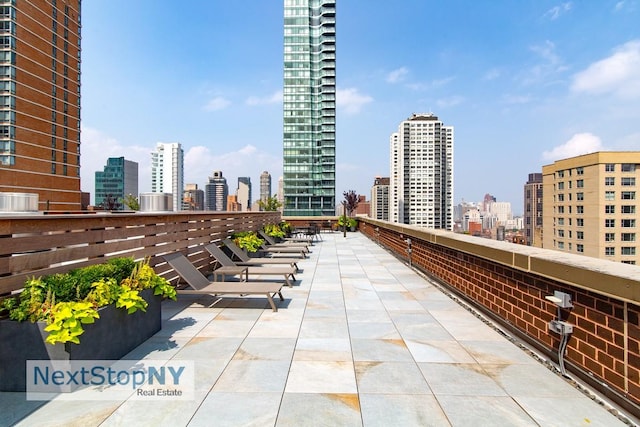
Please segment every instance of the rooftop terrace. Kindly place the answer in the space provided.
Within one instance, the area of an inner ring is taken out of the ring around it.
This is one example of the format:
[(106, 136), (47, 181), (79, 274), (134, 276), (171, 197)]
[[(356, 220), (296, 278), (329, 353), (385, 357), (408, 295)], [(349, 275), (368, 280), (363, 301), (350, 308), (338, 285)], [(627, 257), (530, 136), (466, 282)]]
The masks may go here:
[(57, 426), (167, 425), (172, 426), (290, 426), (315, 425), (366, 426), (413, 425), (462, 426), (497, 425), (501, 426), (628, 425), (618, 412), (590, 397), (585, 388), (558, 374), (551, 364), (489, 322), (361, 233), (322, 233), (323, 241), (315, 243), (309, 258), (299, 262), (301, 270), (294, 288), (282, 288), (285, 299), (274, 313), (263, 298), (215, 298), (180, 296), (177, 302), (163, 302), (163, 330), (128, 355), (128, 359), (177, 359), (194, 361), (196, 371), (194, 400), (112, 401), (25, 401), (25, 393), (0, 393), (0, 425)]

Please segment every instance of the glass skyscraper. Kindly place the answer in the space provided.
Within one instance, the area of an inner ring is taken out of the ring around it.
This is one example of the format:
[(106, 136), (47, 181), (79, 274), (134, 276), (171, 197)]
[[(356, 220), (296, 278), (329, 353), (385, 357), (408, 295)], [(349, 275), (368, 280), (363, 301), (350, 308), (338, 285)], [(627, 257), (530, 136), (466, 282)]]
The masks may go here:
[(336, 91), (335, 0), (284, 0), (284, 118), (283, 141), (283, 172), (284, 216), (306, 216), (335, 215), (335, 121)]

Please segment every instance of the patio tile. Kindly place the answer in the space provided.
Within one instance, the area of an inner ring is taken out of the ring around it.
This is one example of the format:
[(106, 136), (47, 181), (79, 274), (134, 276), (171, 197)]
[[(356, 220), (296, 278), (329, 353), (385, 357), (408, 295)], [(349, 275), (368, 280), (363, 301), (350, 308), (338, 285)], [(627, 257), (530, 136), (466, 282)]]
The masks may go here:
[(413, 361), (411, 354), (403, 340), (369, 339), (352, 339), (352, 347), (354, 361)]
[(285, 391), (287, 393), (336, 393), (340, 394), (357, 393), (356, 383), (353, 362), (349, 361), (308, 361), (294, 360), (291, 365)]
[(480, 396), (506, 396), (507, 394), (491, 376), (478, 364), (454, 363), (418, 363), (418, 366), (427, 382), (435, 395)]
[(440, 407), (436, 399), (431, 395), (374, 394), (360, 393), (360, 400), (362, 418), (364, 427), (412, 426), (437, 427), (448, 426), (450, 425), (444, 413)]
[(231, 360), (228, 365), (212, 389), (213, 392), (282, 392), (286, 383), (290, 361), (243, 360)]
[(281, 427), (329, 426), (358, 427), (362, 425), (358, 395), (354, 393), (284, 393), (278, 416), (276, 426)]
[(351, 344), (348, 338), (337, 339), (327, 338), (299, 338), (297, 341), (293, 358), (294, 362), (303, 360), (310, 361), (352, 361)]
[(510, 397), (490, 396), (450, 396), (446, 395), (437, 397), (439, 403), (442, 409), (445, 413), (452, 426), (497, 427), (504, 427), (511, 426), (515, 427), (530, 426), (536, 425), (535, 421)]
[(414, 362), (355, 362), (356, 375), (359, 393), (403, 394), (432, 394), (431, 390), (421, 374), (420, 370)]
[(278, 414), (278, 410), (282, 394), (271, 392), (252, 393), (240, 392), (212, 392), (206, 397), (189, 423), (189, 427), (203, 426), (208, 427), (213, 425), (220, 427), (252, 426), (259, 427), (270, 425), (274, 425)]

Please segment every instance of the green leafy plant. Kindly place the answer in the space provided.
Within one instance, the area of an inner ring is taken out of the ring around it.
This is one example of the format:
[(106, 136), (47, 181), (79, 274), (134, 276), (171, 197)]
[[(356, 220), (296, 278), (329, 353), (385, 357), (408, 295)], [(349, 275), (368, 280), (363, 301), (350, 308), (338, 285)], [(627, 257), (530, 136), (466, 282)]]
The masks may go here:
[(279, 238), (281, 238), (285, 237), (286, 233), (282, 229), (279, 224), (267, 224), (264, 226), (264, 230), (267, 235)]
[(248, 252), (257, 252), (264, 243), (264, 240), (258, 237), (258, 235), (254, 232), (239, 232), (233, 234), (231, 238), (238, 247), (244, 249)]
[(146, 289), (152, 289), (154, 294), (165, 298), (176, 299), (176, 290), (167, 280), (157, 275), (149, 264), (149, 258), (137, 262), (131, 258), (115, 258), (104, 263), (72, 270), (64, 274), (56, 274), (27, 280), (21, 293), (3, 300), (0, 304), (0, 314), (8, 314), (10, 319), (18, 321), (45, 321), (48, 326), (44, 329), (50, 333), (46, 340), (51, 343), (64, 342), (78, 343), (78, 337), (83, 331), (82, 324), (91, 323), (98, 317), (98, 308), (114, 303), (119, 308), (124, 308), (130, 314), (139, 310), (146, 311), (148, 303), (140, 296), (140, 292)]
[(285, 221), (282, 221), (279, 225), (281, 230), (288, 236), (292, 233), (293, 229), (293, 226), (289, 223)]
[(83, 324), (87, 324), (94, 323), (95, 319), (99, 318), (99, 314), (91, 302), (83, 301), (78, 302), (59, 302), (52, 308), (45, 329), (50, 334), (46, 337), (45, 341), (50, 344), (70, 342), (78, 344), (80, 335), (84, 332)]
[(264, 200), (260, 200), (258, 201), (258, 205), (262, 211), (277, 211), (282, 207), (282, 203), (278, 201), (276, 195), (268, 197)]

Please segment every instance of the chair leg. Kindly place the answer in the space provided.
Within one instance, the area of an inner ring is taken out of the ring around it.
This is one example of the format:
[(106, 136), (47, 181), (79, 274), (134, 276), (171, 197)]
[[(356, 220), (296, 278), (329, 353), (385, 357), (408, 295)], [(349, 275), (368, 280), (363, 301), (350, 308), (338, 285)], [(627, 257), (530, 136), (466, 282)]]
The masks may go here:
[(270, 293), (266, 293), (267, 297), (269, 303), (271, 307), (273, 312), (277, 312), (278, 311), (276, 306), (274, 302)]

